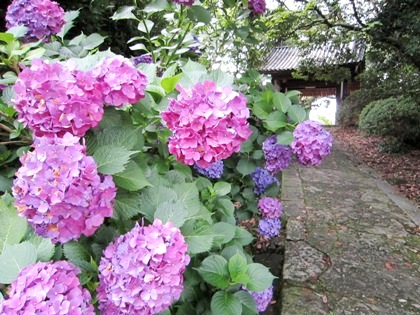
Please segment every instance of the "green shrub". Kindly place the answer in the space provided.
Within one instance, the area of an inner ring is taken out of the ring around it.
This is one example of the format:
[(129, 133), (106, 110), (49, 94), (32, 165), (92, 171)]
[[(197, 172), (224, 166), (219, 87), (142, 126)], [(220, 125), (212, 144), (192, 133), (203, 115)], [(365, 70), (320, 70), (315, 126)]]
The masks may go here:
[(420, 139), (420, 104), (411, 97), (403, 96), (405, 97), (392, 97), (372, 102), (365, 107), (360, 114), (359, 127), (362, 130), (368, 135), (376, 135), (383, 136), (389, 143), (393, 143), (393, 149), (389, 148), (388, 150), (394, 151), (398, 148), (398, 144), (418, 144)]

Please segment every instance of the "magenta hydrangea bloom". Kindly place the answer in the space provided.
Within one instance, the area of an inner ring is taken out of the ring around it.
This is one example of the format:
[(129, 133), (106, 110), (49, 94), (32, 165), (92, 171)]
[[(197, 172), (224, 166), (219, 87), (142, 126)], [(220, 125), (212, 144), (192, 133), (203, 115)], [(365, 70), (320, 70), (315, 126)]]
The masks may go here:
[(265, 13), (266, 9), (266, 1), (264, 0), (249, 0), (248, 3), (248, 8), (252, 11), (253, 15), (261, 15)]
[(333, 142), (333, 138), (331, 134), (321, 126), (321, 124), (315, 121), (308, 120), (299, 124), (295, 129), (293, 133), (295, 138), (291, 145), (292, 150), (296, 155), (299, 163), (306, 166), (315, 166), (320, 165), (323, 159), (330, 154)]
[(97, 166), (92, 157), (86, 155), (86, 146), (79, 144), (79, 138), (67, 133), (63, 138), (55, 137), (47, 137), (35, 138), (33, 146), (34, 150), (23, 155), (20, 160), (22, 165), (17, 172), (12, 191), (15, 198), (15, 204), (20, 215), (25, 217), (39, 235), (50, 238), (54, 243), (59, 242), (64, 243), (73, 239), (77, 239), (83, 234), (87, 236), (91, 236), (103, 222), (105, 218), (113, 215), (113, 204), (116, 194), (116, 189), (111, 176), (102, 176), (97, 173)]
[(174, 3), (187, 6), (192, 6), (194, 4), (195, 0), (173, 0)]
[(274, 175), (288, 167), (291, 161), (292, 155), (292, 151), (290, 147), (285, 145), (278, 144), (276, 134), (266, 139), (263, 143), (262, 147), (264, 152), (265, 162), (265, 167), (270, 173)]
[(72, 69), (60, 62), (49, 63), (40, 59), (34, 59), (31, 67), (23, 70), (19, 75), (14, 88), (16, 95), (12, 100), (16, 110), (19, 114), (18, 120), (31, 129), (36, 136), (53, 135), (63, 136), (67, 131), (76, 136), (82, 137), (88, 129), (96, 127), (103, 116), (103, 110), (102, 95), (98, 81), (91, 74)]
[(281, 223), (279, 218), (262, 218), (259, 222), (258, 230), (259, 234), (265, 237), (266, 239), (270, 239), (274, 237), (278, 236), (279, 233), (281, 229)]
[(24, 26), (28, 28), (27, 32), (25, 35), (25, 41), (35, 41), (41, 39), (45, 36), (45, 41), (48, 41), (50, 35), (54, 35), (60, 32), (65, 23), (64, 16), (64, 11), (57, 2), (48, 0), (15, 0), (8, 6), (5, 18), (6, 20), (6, 26), (8, 29), (15, 26)]
[(74, 265), (66, 261), (58, 261), (56, 262), (40, 262), (27, 266), (19, 272), (17, 279), (12, 282), (8, 292), (9, 298), (2, 302), (0, 300), (0, 311), (3, 307), (1, 314), (6, 315), (64, 315), (95, 315), (94, 308), (91, 303), (91, 296), (88, 290), (83, 289), (77, 276), (81, 272)]
[(265, 290), (260, 292), (256, 292), (248, 290), (249, 289), (244, 288), (244, 290), (251, 294), (256, 304), (258, 313), (259, 312), (264, 312), (267, 308), (273, 298), (273, 289), (274, 289), (273, 285), (271, 285)]
[(262, 217), (267, 218), (279, 218), (282, 214), (283, 210), (282, 206), (280, 202), (277, 198), (267, 197), (262, 197), (258, 202), (258, 208), (260, 211)]
[(145, 227), (137, 224), (131, 231), (115, 239), (104, 251), (99, 267), (99, 279), (100, 283), (97, 289), (97, 295), (101, 315), (134, 314), (146, 315), (159, 313), (168, 308), (175, 300), (179, 299), (183, 289), (183, 274), (190, 260), (187, 254), (187, 245), (179, 229), (173, 226), (171, 222), (164, 224), (156, 218), (153, 224)]
[(92, 71), (101, 84), (101, 90), (103, 94), (103, 100), (107, 105), (120, 106), (127, 104), (133, 104), (144, 98), (144, 91), (147, 84), (147, 78), (140, 70), (136, 68), (130, 60), (120, 55), (117, 55), (112, 57), (108, 56), (96, 67)]
[(248, 139), (252, 132), (247, 121), (249, 110), (246, 105), (247, 99), (241, 94), (233, 91), (230, 86), (218, 87), (214, 81), (204, 81), (189, 89), (185, 89), (178, 85), (177, 88), (180, 92), (176, 100), (172, 99), (166, 111), (161, 114), (172, 134), (169, 139), (169, 152), (175, 155), (178, 161), (190, 165), (196, 164), (202, 168), (208, 168), (211, 164), (224, 159), (239, 151), (242, 143)]

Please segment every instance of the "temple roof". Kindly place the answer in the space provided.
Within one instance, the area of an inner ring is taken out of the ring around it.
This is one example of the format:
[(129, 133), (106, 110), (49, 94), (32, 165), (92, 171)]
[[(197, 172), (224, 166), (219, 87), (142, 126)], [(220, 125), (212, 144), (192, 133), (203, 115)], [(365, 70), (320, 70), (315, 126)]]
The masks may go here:
[(338, 48), (330, 44), (320, 45), (305, 55), (303, 50), (298, 47), (282, 46), (273, 47), (268, 56), (265, 60), (263, 65), (259, 70), (261, 73), (270, 74), (296, 70), (303, 60), (313, 60), (320, 65), (344, 65), (358, 63), (364, 59), (365, 45), (352, 42), (339, 48)]

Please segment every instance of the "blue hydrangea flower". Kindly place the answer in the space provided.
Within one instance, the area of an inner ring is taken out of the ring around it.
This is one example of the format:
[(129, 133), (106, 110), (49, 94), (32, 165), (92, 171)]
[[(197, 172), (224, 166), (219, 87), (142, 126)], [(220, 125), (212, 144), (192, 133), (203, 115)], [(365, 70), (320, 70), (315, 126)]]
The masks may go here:
[(198, 173), (208, 178), (219, 178), (221, 177), (223, 173), (224, 167), (223, 161), (220, 160), (211, 164), (208, 168), (202, 168), (200, 167), (196, 164), (194, 164), (194, 169), (196, 169)]
[(281, 229), (281, 223), (279, 218), (264, 218), (259, 221), (259, 223), (258, 230), (260, 235), (264, 236), (266, 239), (270, 239), (278, 235)]
[(291, 161), (292, 155), (292, 151), (289, 146), (283, 145), (277, 143), (277, 137), (274, 135), (266, 139), (263, 143), (263, 148), (265, 160), (265, 167), (271, 174), (275, 174), (287, 168)]
[(257, 167), (254, 172), (250, 175), (254, 182), (255, 182), (255, 186), (254, 190), (255, 194), (259, 195), (263, 193), (271, 184), (276, 183), (279, 188), (280, 184), (278, 180), (273, 176), (265, 169), (260, 167)]
[(137, 56), (133, 58), (133, 64), (136, 65), (141, 64), (139, 63), (149, 64), (153, 63), (153, 59), (151, 55), (140, 55), (142, 56)]
[(267, 308), (271, 301), (273, 297), (273, 285), (270, 285), (266, 290), (259, 292), (257, 292), (251, 291), (245, 288), (243, 289), (246, 291), (252, 296), (256, 304), (258, 313), (259, 312), (264, 312)]

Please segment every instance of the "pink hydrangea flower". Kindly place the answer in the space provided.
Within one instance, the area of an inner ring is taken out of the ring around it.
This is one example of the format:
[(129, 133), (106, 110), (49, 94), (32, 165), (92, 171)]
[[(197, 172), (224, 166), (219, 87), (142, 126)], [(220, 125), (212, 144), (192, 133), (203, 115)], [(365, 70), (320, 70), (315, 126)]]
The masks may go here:
[(117, 56), (105, 58), (99, 65), (92, 70), (94, 75), (95, 75), (101, 84), (101, 90), (103, 94), (103, 99), (106, 104), (116, 106), (121, 106), (125, 104), (133, 104), (144, 98), (144, 90), (147, 84), (147, 78), (140, 70), (136, 68), (130, 60), (118, 55)]
[(71, 315), (95, 315), (94, 309), (91, 303), (91, 296), (88, 290), (83, 289), (77, 276), (81, 272), (72, 264), (65, 261), (59, 261), (55, 262), (40, 262), (26, 267), (19, 272), (17, 279), (12, 282), (8, 292), (9, 296), (6, 300), (0, 303), (0, 309), (3, 315), (22, 315), (26, 314), (37, 315), (60, 315), (64, 314)]
[(180, 92), (176, 100), (172, 99), (166, 111), (162, 113), (162, 117), (173, 134), (169, 139), (169, 152), (175, 155), (178, 161), (190, 165), (196, 164), (202, 168), (207, 168), (217, 161), (224, 159), (239, 151), (242, 143), (248, 139), (252, 132), (248, 124), (249, 110), (246, 105), (247, 100), (242, 94), (235, 92), (228, 86), (222, 88), (217, 86), (212, 80), (197, 84), (192, 88), (184, 89), (180, 86), (176, 87)]
[(252, 12), (255, 15), (261, 15), (265, 13), (266, 9), (266, 1), (264, 0), (249, 0), (248, 3), (248, 7)]
[(331, 134), (321, 126), (321, 124), (315, 121), (308, 120), (299, 124), (295, 129), (293, 133), (295, 138), (291, 145), (292, 150), (296, 155), (299, 163), (306, 166), (315, 166), (320, 165), (323, 159), (330, 154), (333, 142), (333, 138)]
[(262, 217), (267, 218), (279, 218), (282, 214), (283, 211), (282, 206), (280, 202), (277, 198), (267, 197), (262, 197), (258, 202), (258, 208), (260, 211)]
[(116, 194), (116, 189), (111, 176), (102, 176), (97, 173), (97, 166), (92, 157), (86, 155), (86, 146), (79, 144), (79, 138), (67, 133), (63, 138), (55, 137), (46, 137), (36, 138), (33, 145), (34, 150), (25, 154), (20, 160), (22, 165), (17, 172), (12, 191), (15, 198), (15, 204), (21, 216), (26, 217), (28, 221), (34, 228), (36, 233), (45, 237), (51, 238), (54, 243), (59, 242), (64, 243), (73, 239), (77, 239), (83, 234), (87, 236), (92, 235), (103, 222), (105, 218), (113, 215), (113, 204)]
[(7, 7), (6, 18), (6, 26), (8, 29), (12, 27), (21, 25), (28, 28), (27, 32), (25, 35), (25, 41), (35, 41), (41, 39), (45, 36), (45, 41), (49, 41), (48, 36), (54, 35), (60, 32), (62, 27), (65, 23), (64, 16), (64, 11), (57, 2), (48, 0), (15, 0)]
[(19, 114), (18, 120), (31, 129), (36, 136), (53, 135), (63, 136), (67, 131), (76, 136), (82, 137), (88, 129), (96, 127), (103, 116), (103, 109), (102, 96), (99, 83), (91, 74), (72, 69), (60, 62), (49, 63), (40, 59), (34, 59), (31, 67), (23, 70), (19, 75), (14, 88), (16, 95), (12, 102)]
[(160, 313), (169, 307), (175, 300), (179, 299), (183, 289), (183, 273), (191, 258), (187, 254), (187, 245), (179, 229), (169, 222), (163, 225), (160, 220), (156, 219), (153, 224), (145, 227), (137, 224), (131, 231), (114, 240), (105, 250), (99, 266), (99, 279), (100, 283), (97, 289), (97, 295), (101, 315), (108, 315), (139, 314), (148, 315)]
[(194, 4), (195, 0), (173, 0), (173, 2), (178, 4), (188, 6), (192, 6)]

